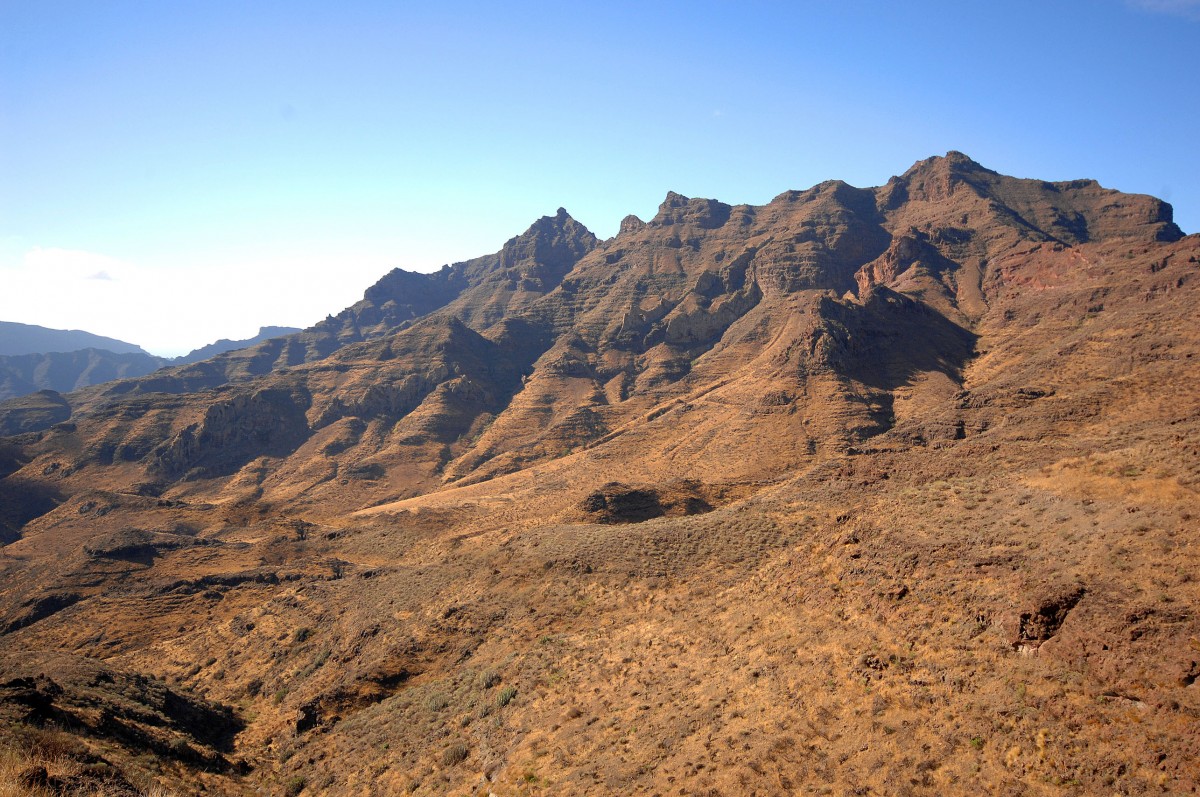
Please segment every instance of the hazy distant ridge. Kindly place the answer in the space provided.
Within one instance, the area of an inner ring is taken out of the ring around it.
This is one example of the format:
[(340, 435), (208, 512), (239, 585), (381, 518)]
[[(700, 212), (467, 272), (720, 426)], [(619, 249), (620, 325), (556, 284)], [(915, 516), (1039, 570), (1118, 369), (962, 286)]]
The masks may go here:
[(41, 390), (68, 392), (115, 379), (145, 376), (167, 365), (192, 363), (276, 337), (300, 331), (294, 328), (273, 326), (262, 327), (254, 337), (244, 340), (222, 339), (177, 358), (162, 358), (150, 354), (134, 344), (77, 330), (59, 330), (11, 322), (0, 322), (0, 401), (22, 396)]
[(100, 349), (120, 354), (127, 353), (138, 353), (150, 356), (144, 349), (132, 343), (79, 330), (61, 330), (26, 324), (0, 321), (0, 355), (15, 355), (38, 354), (53, 352), (71, 352), (87, 349)]

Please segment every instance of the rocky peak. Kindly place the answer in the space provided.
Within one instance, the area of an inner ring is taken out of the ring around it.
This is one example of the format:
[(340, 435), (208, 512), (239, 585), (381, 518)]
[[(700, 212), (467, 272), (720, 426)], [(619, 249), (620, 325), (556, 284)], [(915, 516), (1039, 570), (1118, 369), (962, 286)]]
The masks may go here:
[(506, 242), (500, 253), (500, 265), (504, 268), (538, 265), (556, 271), (568, 270), (581, 257), (596, 247), (598, 240), (594, 234), (560, 207), (554, 216), (545, 216), (537, 220), (523, 233)]
[(903, 174), (903, 178), (910, 178), (916, 175), (953, 173), (961, 175), (972, 173), (984, 173), (996, 176), (997, 172), (986, 168), (962, 152), (951, 150), (943, 156), (934, 156), (918, 161)]
[(869, 215), (874, 214), (875, 197), (872, 190), (857, 188), (841, 180), (827, 180), (805, 190), (789, 190), (781, 193), (772, 199), (769, 205), (773, 206), (810, 203), (819, 201), (830, 202), (841, 205), (848, 209)]
[(964, 153), (956, 150), (950, 150), (940, 159), (936, 157), (929, 159), (935, 161), (940, 160), (946, 163), (950, 167), (970, 170), (975, 171), (992, 171), (985, 168)]
[(1177, 241), (1183, 234), (1173, 222), (1171, 205), (1155, 198), (1105, 189), (1092, 179), (1051, 182), (1005, 176), (984, 167), (961, 152), (953, 151), (920, 161), (876, 191), (878, 207), (885, 212), (897, 211), (908, 203), (940, 206), (940, 215), (977, 216), (976, 226), (993, 225), (1015, 231), (1020, 239), (1049, 240), (1071, 245), (1113, 238), (1132, 238), (1164, 242)]
[(965, 183), (971, 186), (977, 186), (976, 176), (994, 176), (998, 173), (985, 168), (961, 152), (951, 150), (944, 156), (935, 156), (917, 162), (898, 178), (893, 178), (885, 188), (888, 194), (899, 189), (904, 199), (914, 199), (932, 201), (942, 201), (950, 197), (960, 185)]
[(648, 225), (654, 227), (669, 226), (675, 224), (693, 224), (703, 229), (714, 229), (720, 227), (730, 218), (731, 206), (713, 199), (691, 198), (669, 191), (653, 220)]
[(622, 219), (619, 229), (620, 234), (637, 232), (645, 228), (648, 224), (634, 214), (630, 214)]

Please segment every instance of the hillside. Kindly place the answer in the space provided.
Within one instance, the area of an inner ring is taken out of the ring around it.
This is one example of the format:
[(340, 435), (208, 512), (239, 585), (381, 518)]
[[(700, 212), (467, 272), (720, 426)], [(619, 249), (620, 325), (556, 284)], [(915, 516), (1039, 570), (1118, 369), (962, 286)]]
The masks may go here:
[(1200, 240), (1172, 224), (1170, 205), (1082, 180), (1055, 183), (1006, 177), (954, 152), (920, 162), (882, 187), (861, 189), (834, 180), (751, 207), (669, 193), (653, 219), (626, 218), (617, 237), (601, 242), (561, 208), (491, 254), (426, 275), (393, 270), (353, 306), (308, 330), (140, 378), (0, 406), (9, 436), (0, 447), (0, 576), (0, 737), (65, 750), (81, 767), (101, 762), (128, 784), (223, 794), (935, 794), (1190, 793), (1199, 788), (1200, 564), (1200, 391), (1195, 387)]

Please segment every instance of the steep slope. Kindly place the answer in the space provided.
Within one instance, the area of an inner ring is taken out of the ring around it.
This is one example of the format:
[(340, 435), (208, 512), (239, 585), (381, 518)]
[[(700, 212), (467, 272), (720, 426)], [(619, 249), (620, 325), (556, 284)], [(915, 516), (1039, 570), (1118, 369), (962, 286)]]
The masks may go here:
[(203, 740), (175, 719), (150, 734), (227, 762), (204, 773), (184, 756), (138, 757), (153, 745), (84, 722), (74, 736), (128, 773), (221, 793), (403, 791), (420, 794), (843, 793), (1185, 793), (1200, 788), (1197, 585), (1200, 502), (1200, 393), (1194, 384), (1200, 236), (1182, 236), (1162, 201), (1103, 189), (1089, 181), (1054, 183), (1003, 177), (956, 153), (923, 161), (878, 189), (828, 182), (754, 208), (669, 194), (651, 221), (626, 218), (617, 237), (598, 243), (563, 212), (541, 220), (498, 253), (424, 278), (398, 271), (325, 326), (258, 348), (259, 366), (241, 355), (28, 406), (28, 430), (0, 448), (0, 497), (13, 510), (0, 563), (0, 648), (37, 652), (56, 693), (17, 661), (0, 660), (0, 705), (16, 722), (0, 734), (18, 740), (40, 721), (13, 705), (77, 712), (82, 700), (113, 701), (68, 674), (100, 666), (121, 689), (141, 674), (231, 723), (237, 737)]

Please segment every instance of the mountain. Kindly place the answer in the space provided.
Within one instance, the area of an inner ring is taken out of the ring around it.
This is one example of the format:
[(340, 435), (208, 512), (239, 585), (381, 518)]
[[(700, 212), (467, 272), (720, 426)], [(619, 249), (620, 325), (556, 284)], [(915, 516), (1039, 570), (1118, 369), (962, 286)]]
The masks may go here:
[(0, 356), (36, 354), (55, 352), (63, 353), (89, 349), (99, 349), (121, 354), (135, 353), (150, 356), (137, 345), (79, 330), (61, 330), (26, 324), (0, 321)]
[(447, 266), (431, 274), (394, 269), (365, 291), (363, 300), (301, 332), (273, 338), (237, 351), (227, 352), (198, 363), (190, 363), (163, 370), (146, 379), (120, 383), (103, 392), (89, 393), (82, 401), (105, 400), (109, 397), (134, 393), (185, 393), (253, 379), (274, 371), (321, 360), (349, 345), (388, 338), (438, 310), (465, 313), (473, 324), (490, 324), (525, 311), (529, 305), (552, 291), (577, 261), (599, 244), (594, 235), (560, 208), (556, 215), (541, 218), (524, 233), (507, 241), (500, 252)]
[(563, 210), (539, 220), (496, 253), (425, 275), (393, 270), (353, 306), (309, 329), (210, 359), (60, 395), (40, 393), (0, 406), (0, 504), (0, 738), (19, 751), (52, 744), (81, 772), (98, 761), (127, 780), (207, 793), (623, 794), (944, 793), (1187, 793), (1200, 787), (1200, 738), (1190, 731), (1200, 714), (1200, 581), (1200, 395), (1195, 378), (1200, 237), (1179, 231), (1166, 202), (1078, 181), (1008, 178), (954, 152), (919, 162), (879, 188), (830, 181), (750, 207), (668, 193), (653, 219), (625, 218), (617, 236), (601, 242)]

